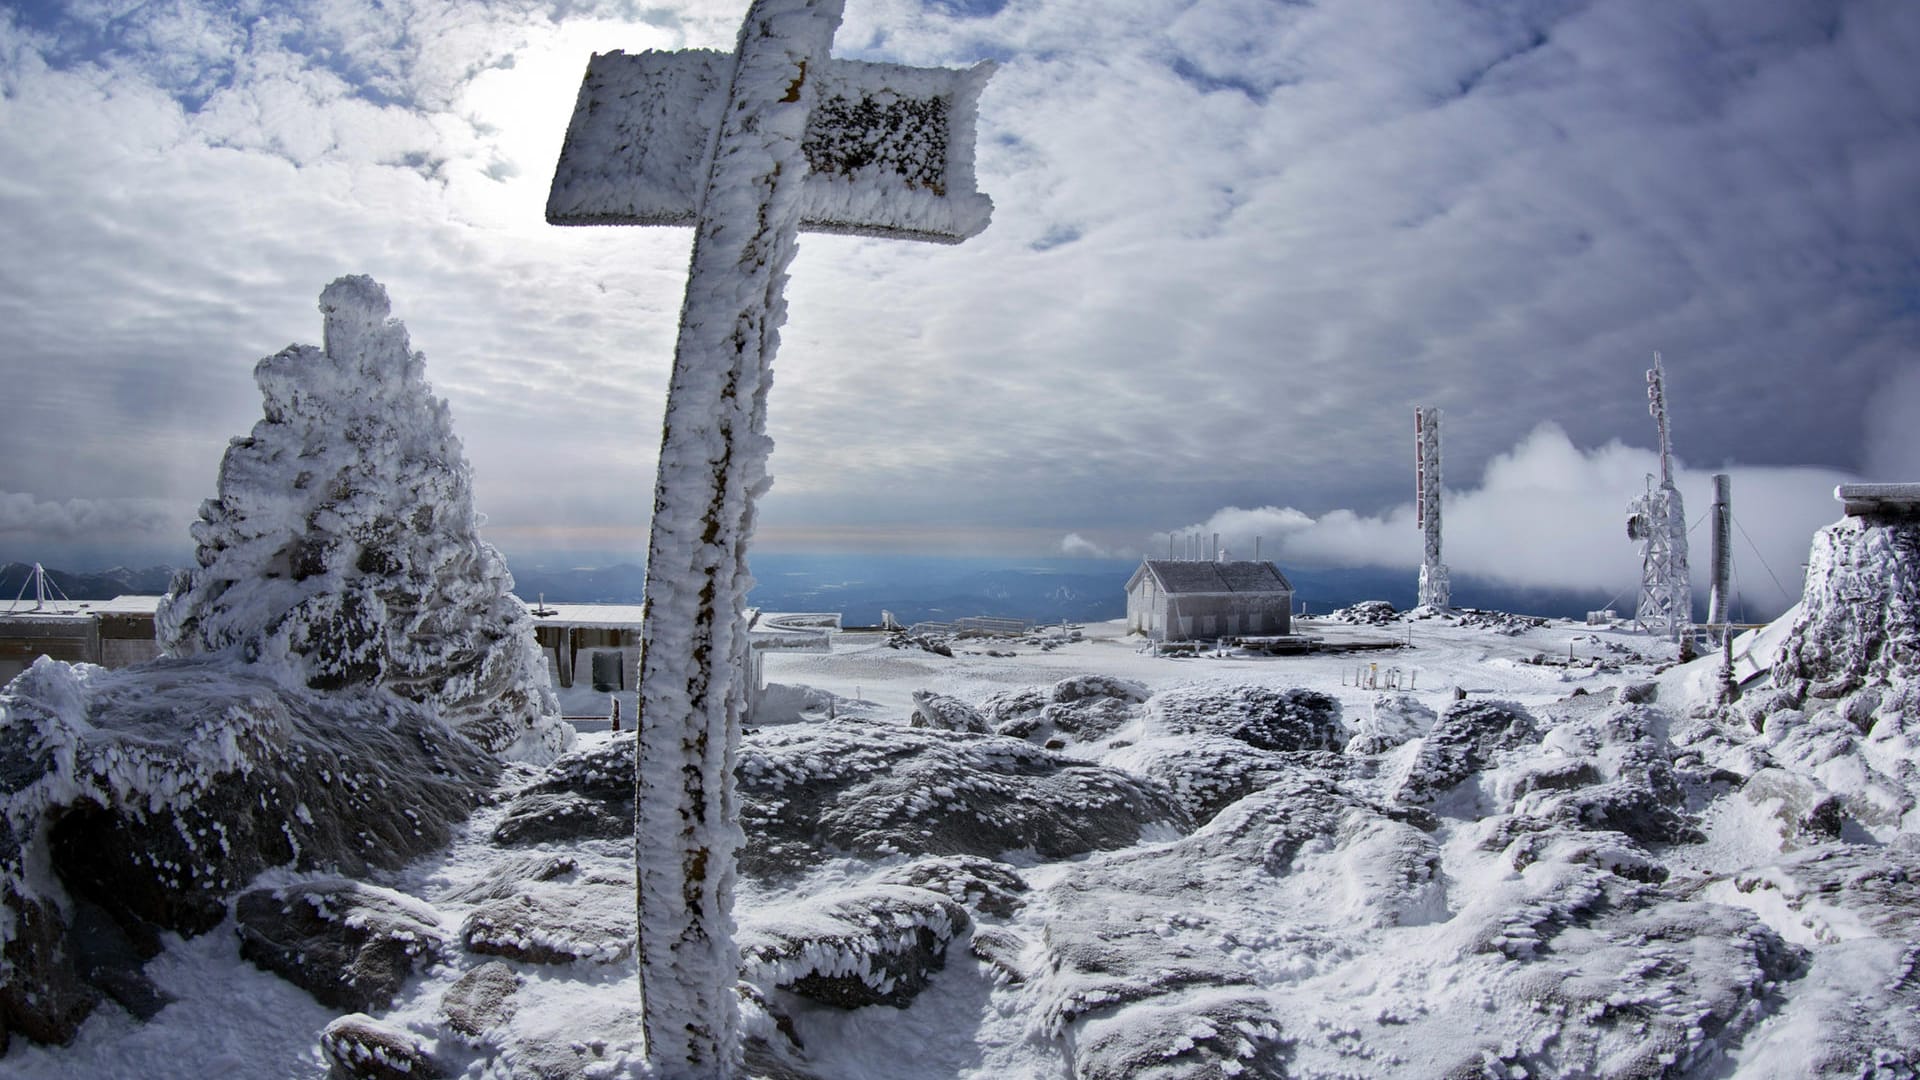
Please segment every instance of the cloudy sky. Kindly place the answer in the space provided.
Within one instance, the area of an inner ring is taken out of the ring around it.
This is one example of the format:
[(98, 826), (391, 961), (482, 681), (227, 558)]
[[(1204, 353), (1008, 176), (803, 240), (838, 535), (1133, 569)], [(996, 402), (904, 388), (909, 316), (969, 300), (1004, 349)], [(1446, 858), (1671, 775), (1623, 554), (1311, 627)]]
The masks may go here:
[[(988, 232), (958, 248), (809, 234), (795, 263), (769, 426), (777, 442), (759, 549), (1135, 555), (1188, 528), (1259, 535), (1286, 559), (1413, 566), (1412, 406), (1445, 409), (1449, 563), (1523, 584), (1631, 585), (1637, 565), (1621, 524), (1654, 461), (1641, 372), (1662, 350), (1691, 517), (1705, 514), (1709, 473), (1733, 472), (1737, 518), (1776, 576), (1795, 578), (1812, 528), (1837, 516), (1833, 483), (1920, 477), (1920, 4), (1761, 0), (849, 0), (836, 55), (919, 64), (1000, 63), (981, 103), (978, 175), (998, 206)], [(0, 10), (0, 444), (0, 558), (79, 562), (133, 551), (184, 560), (192, 508), (212, 490), (221, 449), (259, 416), (253, 362), (320, 333), (314, 298), (338, 274), (368, 272), (386, 285), (468, 447), (490, 536), (511, 555), (594, 559), (643, 551), (658, 427), (690, 239), (686, 230), (547, 227), (542, 205), (581, 72), (591, 51), (731, 47), (745, 0), (628, 3), (581, 0), (15, 1)]]

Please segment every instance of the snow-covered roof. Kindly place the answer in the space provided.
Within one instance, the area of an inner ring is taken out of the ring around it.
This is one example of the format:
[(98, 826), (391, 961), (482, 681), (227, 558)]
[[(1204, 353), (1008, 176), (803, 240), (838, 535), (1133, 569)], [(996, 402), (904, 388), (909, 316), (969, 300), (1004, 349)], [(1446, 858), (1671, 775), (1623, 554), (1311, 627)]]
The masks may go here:
[(1167, 594), (1233, 593), (1292, 593), (1293, 587), (1273, 562), (1261, 560), (1206, 561), (1190, 560), (1145, 560), (1128, 585), (1129, 590), (1138, 582), (1142, 574), (1151, 573)]
[(0, 617), (31, 616), (48, 619), (59, 618), (83, 618), (98, 615), (153, 615), (161, 597), (156, 595), (122, 595), (109, 600), (48, 600), (42, 609), (35, 611), (35, 601), (30, 597), (11, 602), (0, 600)]
[(640, 629), (644, 618), (644, 605), (638, 604), (563, 603), (525, 601), (535, 625), (560, 625), (576, 627)]
[(1835, 497), (1844, 504), (1845, 513), (1851, 516), (1870, 514), (1908, 513), (1920, 508), (1920, 483), (1861, 483), (1839, 485), (1835, 490)]

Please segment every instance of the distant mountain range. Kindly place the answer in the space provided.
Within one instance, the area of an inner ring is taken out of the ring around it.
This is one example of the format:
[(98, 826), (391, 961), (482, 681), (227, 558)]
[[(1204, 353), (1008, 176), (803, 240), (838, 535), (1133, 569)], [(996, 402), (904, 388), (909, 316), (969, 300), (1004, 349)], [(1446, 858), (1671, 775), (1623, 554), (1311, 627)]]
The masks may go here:
[[(1026, 560), (916, 557), (761, 554), (750, 558), (756, 584), (748, 602), (769, 611), (840, 611), (846, 625), (878, 625), (883, 609), (903, 623), (983, 615), (1018, 618), (1040, 623), (1115, 619), (1125, 616), (1125, 584), (1139, 563), (1131, 561), (1071, 559)], [(1319, 569), (1283, 567), (1310, 613), (1325, 613), (1363, 600), (1384, 599), (1403, 609), (1415, 604), (1417, 587), (1414, 572), (1376, 568)], [(643, 595), (644, 569), (631, 563), (591, 568), (515, 568), (516, 593), (531, 601), (541, 594), (553, 602), (637, 603)], [(1578, 617), (1609, 602), (1606, 595), (1568, 590), (1518, 589), (1478, 579), (1455, 576), (1454, 597), (1461, 605), (1539, 615)]]
[[(72, 572), (47, 568), (47, 578), (63, 597), (77, 601), (107, 600), (122, 595), (155, 595), (165, 593), (174, 570), (163, 565), (139, 569), (117, 567), (95, 572)], [(33, 599), (36, 591), (32, 582), (33, 566), (21, 563), (9, 563), (0, 568), (0, 610), (12, 605), (16, 598)]]
[[(877, 625), (886, 610), (902, 623), (983, 615), (1023, 619), (1038, 623), (1099, 621), (1125, 616), (1125, 583), (1139, 564), (1131, 561), (1072, 559), (1025, 560), (900, 556), (761, 554), (750, 559), (757, 582), (748, 602), (769, 611), (840, 611), (845, 625)], [(515, 591), (524, 599), (568, 603), (637, 603), (643, 598), (645, 569), (634, 564), (552, 568), (535, 563), (514, 567)], [(1403, 609), (1415, 603), (1416, 584), (1413, 572), (1378, 568), (1323, 569), (1283, 567), (1310, 613), (1321, 614), (1364, 600), (1384, 599)], [(1599, 593), (1514, 588), (1457, 574), (1454, 584), (1454, 601), (1464, 606), (1551, 616), (1577, 617), (1609, 601)], [(47, 575), (63, 596), (73, 600), (102, 600), (125, 594), (164, 594), (174, 570), (166, 566), (78, 573), (49, 569)], [(0, 569), (0, 610), (22, 595), (32, 598), (30, 565), (12, 562)], [(1613, 600), (1630, 610), (1633, 595)]]

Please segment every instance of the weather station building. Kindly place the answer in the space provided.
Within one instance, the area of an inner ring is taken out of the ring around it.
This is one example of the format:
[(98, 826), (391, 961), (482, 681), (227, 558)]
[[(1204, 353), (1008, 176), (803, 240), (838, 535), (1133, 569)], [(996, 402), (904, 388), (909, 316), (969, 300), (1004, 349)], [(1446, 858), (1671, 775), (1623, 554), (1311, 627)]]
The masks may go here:
[(1203, 640), (1240, 636), (1273, 636), (1290, 634), (1294, 589), (1275, 564), (1264, 560), (1148, 560), (1144, 560), (1127, 583), (1127, 629), (1159, 641)]

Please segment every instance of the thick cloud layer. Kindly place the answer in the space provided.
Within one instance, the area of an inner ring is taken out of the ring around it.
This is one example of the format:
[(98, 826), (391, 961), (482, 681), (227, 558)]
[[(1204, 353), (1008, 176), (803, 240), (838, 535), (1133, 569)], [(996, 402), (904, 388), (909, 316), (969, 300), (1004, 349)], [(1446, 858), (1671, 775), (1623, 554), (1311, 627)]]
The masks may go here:
[[(1920, 113), (1920, 10), (1905, 4), (1729, 0), (1293, 5), (1238, 0), (958, 3), (860, 0), (837, 38), (840, 56), (917, 63), (1001, 62), (981, 104), (979, 179), (999, 204), (992, 229), (958, 248), (809, 235), (796, 264), (770, 422), (777, 443), (762, 546), (829, 536), (840, 546), (915, 550), (964, 533), (982, 549), (1041, 553), (1070, 529), (1108, 549), (1222, 506), (1292, 505), (1322, 520), (1337, 506), (1376, 516), (1405, 499), (1406, 412), (1417, 402), (1447, 409), (1451, 473), (1473, 477), (1544, 422), (1583, 446), (1651, 446), (1638, 377), (1654, 348), (1666, 353), (1682, 456), (1744, 467), (1814, 466), (1884, 475), (1915, 450), (1865, 439), (1860, 418), (1911, 391), (1920, 322), (1920, 146), (1910, 134)], [(188, 1), (109, 11), (87, 3), (0, 10), (0, 365), (13, 408), (0, 435), (15, 489), (45, 503), (130, 496), (178, 501), (180, 533), (223, 448), (206, 433), (238, 430), (251, 412), (251, 359), (280, 348), (317, 285), (351, 269), (388, 282), (462, 424), (492, 538), (506, 548), (641, 549), (689, 238), (684, 230), (552, 229), (540, 220), (546, 184), (589, 51), (731, 46), (741, 0), (548, 5), (437, 0), (289, 0), (245, 7)]]
[[(1477, 487), (1449, 488), (1443, 498), (1444, 557), (1453, 572), (1523, 587), (1583, 589), (1622, 593), (1626, 608), (1633, 604), (1640, 576), (1639, 552), (1624, 531), (1630, 503), (1659, 472), (1658, 454), (1614, 443), (1583, 451), (1559, 428), (1544, 424), (1488, 465)], [(1732, 544), (1738, 589), (1755, 616), (1776, 614), (1799, 598), (1802, 570), (1814, 531), (1842, 515), (1831, 494), (1835, 485), (1857, 479), (1846, 473), (1816, 468), (1734, 467), (1707, 471), (1682, 465), (1676, 477), (1691, 524), (1691, 567), (1699, 596), (1704, 601), (1711, 541), (1712, 474), (1730, 474), (1735, 525)], [(1173, 534), (1177, 546), (1187, 534), (1220, 535), (1222, 545), (1235, 555), (1251, 557), (1258, 537), (1263, 556), (1308, 566), (1405, 568), (1411, 580), (1421, 558), (1421, 534), (1411, 499), (1383, 514), (1370, 516), (1340, 509), (1314, 517), (1291, 508), (1225, 508)], [(1146, 552), (1165, 553), (1168, 535), (1151, 536)]]

